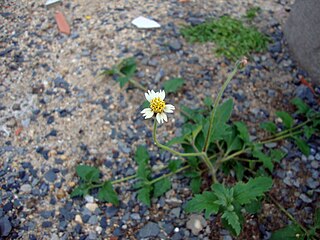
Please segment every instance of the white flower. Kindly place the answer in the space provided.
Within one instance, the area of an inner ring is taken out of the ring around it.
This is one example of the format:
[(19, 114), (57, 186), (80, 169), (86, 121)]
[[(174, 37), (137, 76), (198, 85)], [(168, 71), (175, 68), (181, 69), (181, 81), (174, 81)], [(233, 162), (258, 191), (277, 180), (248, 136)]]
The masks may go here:
[(163, 123), (165, 120), (167, 123), (167, 117), (166, 113), (172, 113), (175, 108), (174, 106), (170, 104), (166, 104), (164, 100), (165, 96), (165, 92), (162, 90), (158, 91), (160, 92), (155, 92), (152, 90), (148, 90), (148, 93), (144, 93), (146, 98), (150, 103), (150, 107), (146, 108), (142, 111), (141, 112), (145, 118), (145, 119), (152, 118), (154, 114), (156, 114), (156, 118), (159, 124)]

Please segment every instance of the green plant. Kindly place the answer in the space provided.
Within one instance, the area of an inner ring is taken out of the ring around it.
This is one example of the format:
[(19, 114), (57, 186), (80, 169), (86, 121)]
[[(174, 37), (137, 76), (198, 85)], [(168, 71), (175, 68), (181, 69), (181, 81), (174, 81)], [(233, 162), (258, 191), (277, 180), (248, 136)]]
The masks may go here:
[(316, 232), (320, 230), (320, 208), (317, 208), (315, 212), (314, 219), (313, 223), (314, 222), (313, 226), (312, 226), (307, 229), (303, 227), (293, 219), (292, 215), (289, 219), (293, 220), (293, 224), (291, 224), (285, 227), (274, 232), (271, 237), (270, 240), (280, 240), (284, 239), (291, 240), (302, 240), (306, 239), (308, 240), (319, 239), (320, 235)]
[[(81, 184), (72, 192), (71, 196), (84, 196), (93, 188), (98, 189), (98, 200), (107, 201), (117, 205), (116, 194), (111, 185), (135, 179), (133, 187), (138, 191), (137, 198), (150, 207), (151, 199), (159, 197), (171, 188), (170, 176), (183, 172), (186, 177), (190, 179), (190, 187), (195, 196), (187, 203), (185, 208), (187, 212), (201, 212), (205, 210), (206, 218), (213, 214), (219, 214), (225, 227), (236, 235), (240, 235), (245, 211), (253, 214), (257, 212), (265, 193), (272, 187), (272, 180), (268, 175), (273, 172), (274, 164), (280, 161), (287, 154), (277, 149), (268, 149), (263, 146), (269, 143), (287, 139), (293, 140), (302, 152), (308, 156), (310, 150), (306, 141), (313, 135), (319, 133), (320, 119), (320, 113), (312, 109), (299, 99), (293, 99), (292, 103), (297, 107), (296, 115), (300, 115), (300, 120), (296, 121), (288, 113), (280, 111), (275, 114), (283, 121), (279, 126), (272, 122), (261, 123), (261, 128), (270, 133), (266, 139), (252, 141), (246, 125), (242, 122), (232, 122), (230, 118), (233, 110), (233, 99), (228, 99), (221, 103), (224, 91), (237, 72), (247, 61), (237, 61), (234, 69), (229, 76), (214, 100), (206, 98), (204, 102), (204, 108), (195, 110), (182, 106), (181, 111), (185, 117), (185, 121), (182, 127), (181, 135), (176, 137), (165, 143), (160, 143), (157, 138), (157, 126), (167, 120), (166, 113), (173, 113), (174, 106), (164, 101), (165, 95), (164, 91), (155, 92), (150, 90), (145, 94), (148, 104), (142, 112), (145, 118), (155, 117), (153, 125), (153, 141), (161, 149), (169, 152), (178, 158), (171, 160), (163, 167), (157, 170), (156, 175), (151, 170), (148, 153), (145, 147), (140, 146), (136, 149), (135, 160), (139, 166), (135, 175), (112, 181), (99, 181), (99, 173), (97, 169), (87, 166), (78, 166), (77, 173), (81, 180)], [(224, 176), (229, 175), (231, 171), (235, 173), (238, 182), (232, 185), (220, 183)], [(202, 181), (212, 188), (201, 191)], [(176, 90), (181, 83), (170, 86)]]
[(252, 21), (257, 15), (261, 10), (261, 8), (259, 7), (253, 7), (251, 8), (246, 11), (246, 15), (245, 16), (248, 20)]
[(215, 52), (220, 56), (224, 56), (231, 60), (235, 61), (243, 56), (246, 56), (253, 52), (262, 52), (266, 50), (269, 39), (268, 37), (258, 31), (253, 27), (247, 27), (239, 20), (232, 18), (228, 16), (224, 16), (217, 20), (209, 20), (206, 22), (192, 27), (190, 26), (182, 28), (181, 31), (182, 35), (190, 42), (201, 42), (199, 43), (208, 42), (215, 42), (216, 46)]

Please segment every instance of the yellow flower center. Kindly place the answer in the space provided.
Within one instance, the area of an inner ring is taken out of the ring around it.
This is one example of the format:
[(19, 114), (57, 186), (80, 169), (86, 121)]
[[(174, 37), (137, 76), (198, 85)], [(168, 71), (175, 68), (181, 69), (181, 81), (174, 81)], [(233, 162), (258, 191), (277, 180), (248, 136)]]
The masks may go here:
[(165, 102), (158, 97), (154, 98), (153, 98), (150, 103), (150, 108), (151, 108), (153, 112), (158, 113), (162, 113), (164, 110), (165, 106)]

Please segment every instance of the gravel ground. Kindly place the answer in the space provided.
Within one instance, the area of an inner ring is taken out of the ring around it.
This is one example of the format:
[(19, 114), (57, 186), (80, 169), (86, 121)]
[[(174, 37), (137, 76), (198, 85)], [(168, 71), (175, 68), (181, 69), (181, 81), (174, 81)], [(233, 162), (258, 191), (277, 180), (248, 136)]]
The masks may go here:
[[(259, 5), (262, 11), (253, 23), (274, 40), (265, 54), (253, 54), (249, 66), (234, 79), (225, 94), (234, 98), (236, 107), (232, 119), (243, 120), (248, 124), (252, 135), (259, 134), (257, 127), (261, 121), (274, 119), (275, 110), (283, 109), (293, 111), (289, 104), (293, 97), (300, 96), (316, 107), (316, 101), (310, 90), (299, 83), (299, 76), (306, 76), (304, 72), (296, 67), (286, 48), (281, 27), (289, 12), (292, 1), (235, 0), (189, 1), (185, 3), (178, 1), (108, 1), (86, 0), (63, 1), (63, 5), (48, 9), (43, 6), (45, 1), (3, 0), (0, 4), (0, 57), (1, 61), (0, 70), (0, 167), (0, 226), (2, 239), (219, 239), (228, 240), (232, 238), (215, 217), (205, 220), (202, 216), (185, 214), (182, 206), (191, 196), (187, 179), (177, 176), (173, 178), (173, 188), (162, 197), (153, 201), (152, 207), (148, 208), (137, 201), (135, 192), (131, 190), (131, 182), (119, 185), (116, 189), (120, 195), (121, 203), (119, 208), (98, 202), (94, 198), (70, 199), (69, 194), (78, 181), (75, 175), (75, 167), (79, 164), (89, 164), (100, 168), (105, 178), (115, 179), (133, 174), (136, 168), (133, 158), (136, 145), (144, 144), (149, 147), (153, 163), (159, 164), (169, 161), (171, 154), (159, 154), (151, 139), (151, 122), (143, 120), (139, 112), (145, 95), (138, 89), (121, 90), (112, 79), (99, 76), (100, 72), (126, 57), (135, 56), (138, 62), (136, 80), (152, 89), (159, 89), (165, 80), (175, 77), (183, 77), (187, 82), (179, 94), (169, 96), (169, 101), (177, 106), (183, 104), (195, 108), (201, 106), (202, 99), (216, 94), (232, 65), (223, 58), (217, 58), (212, 50), (213, 43), (189, 45), (180, 35), (179, 29), (181, 25), (198, 23), (209, 17), (216, 17), (228, 14), (239, 18), (250, 7)], [(281, 146), (290, 153), (275, 170), (275, 186), (271, 192), (303, 225), (312, 223), (312, 213), (319, 202), (319, 186), (320, 144), (318, 139), (310, 141), (312, 154), (306, 158), (288, 141)], [(237, 239), (268, 239), (272, 231), (289, 222), (272, 203), (265, 203), (261, 216), (247, 216), (244, 233)], [(160, 140), (168, 139), (178, 133), (182, 119), (178, 113), (170, 117), (169, 123), (160, 127), (159, 136)], [(154, 19), (162, 25), (158, 30), (139, 30), (130, 21), (141, 15)], [(58, 32), (54, 18), (55, 10), (62, 10), (71, 25), (71, 35), (67, 36)], [(195, 229), (194, 221), (201, 221), (201, 229)]]

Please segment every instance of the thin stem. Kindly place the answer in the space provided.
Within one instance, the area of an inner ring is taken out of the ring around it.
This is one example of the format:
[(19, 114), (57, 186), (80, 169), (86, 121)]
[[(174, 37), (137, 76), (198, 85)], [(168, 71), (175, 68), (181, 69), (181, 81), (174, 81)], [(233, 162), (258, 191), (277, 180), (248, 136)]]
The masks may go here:
[(225, 162), (233, 158), (246, 152), (247, 149), (243, 149), (230, 155), (223, 158), (218, 162), (222, 163)]
[[(209, 159), (207, 155), (207, 154), (202, 155), (204, 156), (200, 156), (203, 161), (204, 161), (208, 168), (212, 176), (212, 179), (215, 184), (217, 181), (216, 174), (217, 170), (213, 165)], [(195, 142), (191, 142), (191, 144), (193, 148), (196, 152), (199, 152), (197, 148), (194, 143)]]
[(226, 88), (230, 82), (237, 72), (240, 64), (240, 62), (237, 62), (235, 67), (234, 69), (228, 77), (226, 81), (223, 85), (216, 98), (214, 104), (213, 109), (210, 116), (209, 126), (207, 134), (205, 138), (205, 143), (203, 148), (203, 152), (207, 152), (208, 146), (209, 148), (211, 134), (213, 125), (213, 123), (217, 109), (219, 103)]
[(310, 120), (306, 120), (306, 121), (292, 128), (285, 130), (273, 135), (272, 137), (276, 137), (280, 136), (289, 132), (291, 132), (302, 127), (312, 121)]
[(292, 133), (290, 133), (283, 135), (282, 135), (278, 137), (267, 140), (265, 140), (257, 143), (260, 144), (265, 144), (277, 141), (293, 136), (303, 132), (303, 130), (300, 130)]
[(238, 157), (234, 157), (235, 160), (246, 162), (264, 162), (260, 160), (255, 160), (242, 158)]
[(189, 165), (187, 165), (183, 167), (174, 172), (173, 172), (166, 174), (163, 175), (147, 183), (150, 185), (154, 184), (154, 183), (159, 181), (165, 178), (169, 177), (187, 169), (191, 166)]
[(115, 184), (130, 180), (136, 177), (138, 175), (136, 174), (126, 177), (116, 180), (112, 181), (111, 182), (112, 185)]
[(273, 203), (286, 215), (289, 219), (297, 225), (308, 235), (308, 233), (307, 229), (302, 226), (286, 209), (274, 198), (269, 194), (268, 195), (268, 196)]
[(145, 92), (147, 91), (147, 87), (146, 89), (144, 86), (132, 79), (130, 79), (129, 82), (136, 87)]
[(170, 152), (175, 155), (183, 157), (201, 156), (203, 156), (206, 154), (204, 152), (194, 153), (181, 153), (172, 149), (171, 148), (160, 143), (158, 141), (156, 137), (157, 122), (155, 119), (154, 121), (153, 138), (156, 145), (161, 148), (169, 152)]

